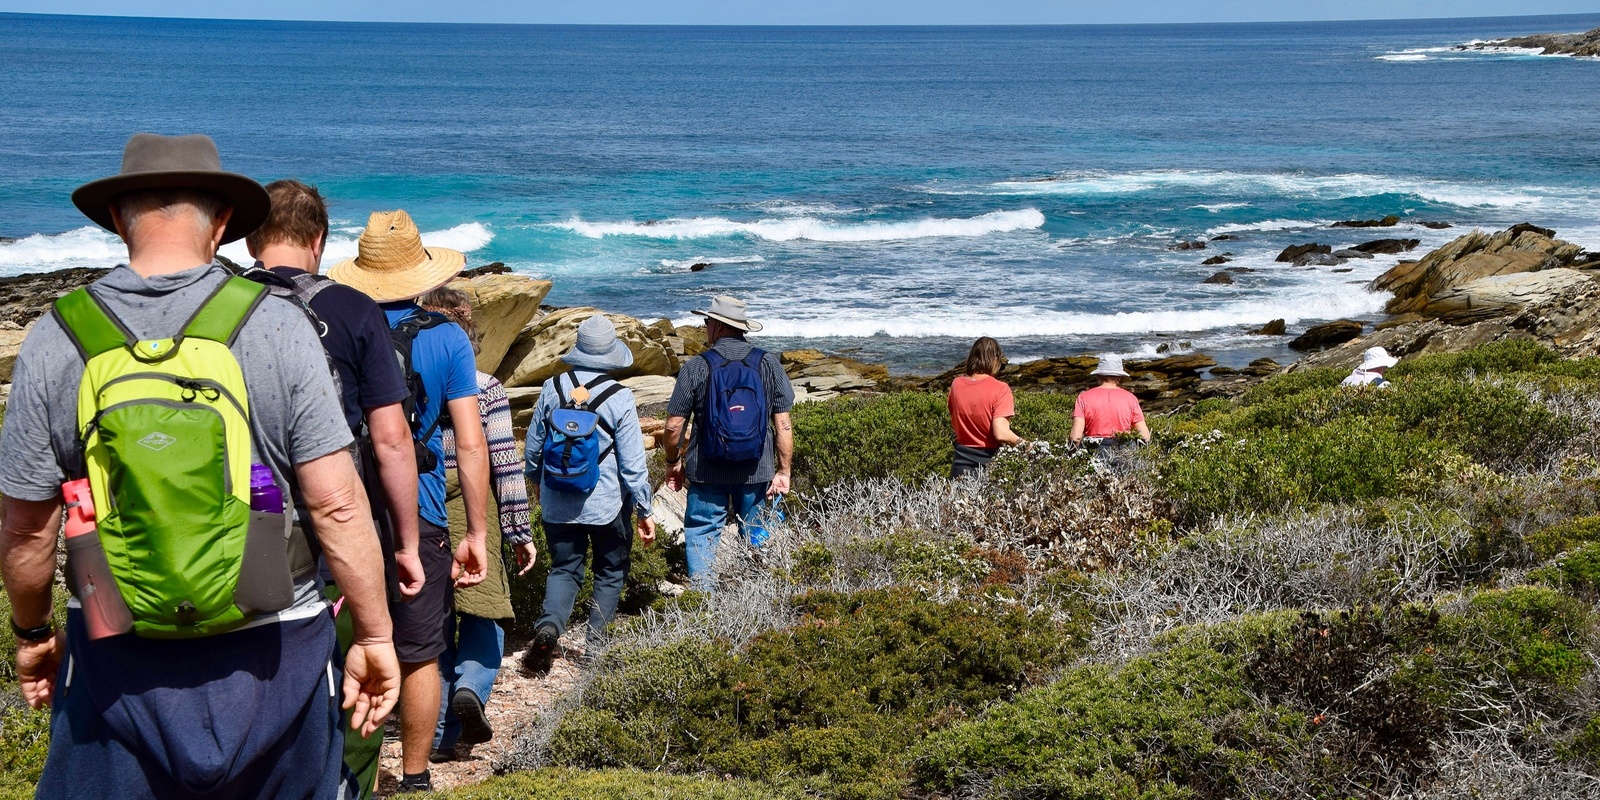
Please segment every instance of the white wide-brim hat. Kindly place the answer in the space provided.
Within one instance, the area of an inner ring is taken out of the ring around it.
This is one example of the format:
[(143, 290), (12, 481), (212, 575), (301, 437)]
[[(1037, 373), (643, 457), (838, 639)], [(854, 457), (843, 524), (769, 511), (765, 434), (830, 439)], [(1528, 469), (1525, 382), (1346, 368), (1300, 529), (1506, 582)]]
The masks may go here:
[(695, 310), (692, 313), (722, 322), (739, 330), (752, 333), (761, 331), (764, 325), (748, 318), (746, 301), (728, 296), (714, 296), (709, 310)]
[(1123, 358), (1118, 354), (1106, 353), (1100, 356), (1098, 365), (1091, 375), (1099, 376), (1131, 377), (1124, 369)]
[(579, 325), (576, 343), (573, 348), (561, 357), (570, 366), (608, 372), (632, 366), (634, 359), (630, 348), (617, 337), (615, 327), (609, 319), (600, 314), (595, 314)]
[(335, 281), (355, 288), (380, 303), (414, 299), (446, 284), (460, 273), (465, 263), (465, 254), (451, 249), (425, 247), (415, 223), (404, 210), (388, 212), (374, 212), (358, 241), (358, 256), (338, 262), (327, 273)]
[(1360, 369), (1367, 370), (1392, 367), (1397, 364), (1399, 359), (1391, 355), (1382, 346), (1375, 346), (1364, 351)]

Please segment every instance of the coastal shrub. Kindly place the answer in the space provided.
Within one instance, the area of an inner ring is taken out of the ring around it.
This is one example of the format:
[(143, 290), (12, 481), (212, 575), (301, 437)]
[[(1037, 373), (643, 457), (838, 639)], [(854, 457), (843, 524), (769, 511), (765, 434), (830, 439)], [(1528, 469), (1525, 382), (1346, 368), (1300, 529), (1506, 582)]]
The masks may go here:
[(948, 474), (952, 450), (952, 438), (945, 398), (937, 393), (903, 392), (868, 398), (840, 398), (824, 402), (803, 404), (794, 410), (795, 444), (793, 471), (796, 491), (806, 493), (850, 479), (893, 477), (913, 483), (932, 475)]
[(1458, 379), (1469, 376), (1528, 374), (1559, 376), (1587, 379), (1600, 379), (1600, 358), (1568, 359), (1532, 339), (1517, 339), (1482, 345), (1463, 352), (1430, 354), (1404, 359), (1387, 374), (1392, 378), (1441, 379)]
[(1185, 438), (1171, 445), (1158, 468), (1161, 482), (1191, 521), (1227, 514), (1273, 512), (1323, 503), (1350, 502), (1400, 497), (1427, 497), (1463, 462), (1448, 446), (1386, 418), (1336, 419), (1320, 426), (1291, 431), (1265, 430), (1247, 433), (1216, 431)]
[(508, 774), (474, 785), (438, 795), (451, 800), (667, 800), (802, 800), (803, 795), (798, 792), (757, 782), (729, 780), (711, 776), (686, 776), (639, 770), (581, 770), (554, 768)]
[(908, 772), (907, 751), (928, 732), (965, 718), (1042, 678), (1073, 656), (1083, 628), (995, 601), (932, 602), (909, 588), (844, 594), (818, 591), (796, 600), (797, 623), (786, 629), (762, 634), (737, 651), (720, 642), (687, 640), (660, 648), (614, 649), (605, 656), (600, 673), (584, 694), (582, 708), (563, 721), (549, 744), (549, 761), (567, 766), (665, 768), (682, 772), (713, 771), (738, 777), (794, 784), (823, 797), (889, 799), (899, 796)]
[(42, 772), (48, 750), (50, 727), (50, 713), (48, 709), (34, 711), (27, 706), (13, 688), (6, 688), (7, 696), (0, 696), (0, 800), (15, 797), (32, 797), (34, 786)]
[(1526, 542), (1536, 558), (1540, 560), (1547, 560), (1578, 546), (1600, 542), (1600, 516), (1586, 516), (1565, 521), (1542, 529), (1526, 537)]

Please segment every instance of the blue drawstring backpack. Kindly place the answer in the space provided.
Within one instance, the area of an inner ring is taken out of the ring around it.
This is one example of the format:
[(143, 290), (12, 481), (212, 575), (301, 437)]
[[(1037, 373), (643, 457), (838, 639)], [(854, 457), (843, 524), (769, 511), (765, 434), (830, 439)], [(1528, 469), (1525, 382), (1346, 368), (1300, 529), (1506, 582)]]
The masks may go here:
[[(568, 372), (557, 377), (554, 385), (561, 403), (546, 418), (540, 463), (545, 487), (562, 493), (589, 494), (598, 483), (600, 464), (615, 452), (615, 433), (596, 412), (610, 397), (623, 388), (620, 384), (602, 375), (583, 387), (591, 393), (585, 402), (574, 402), (572, 395), (579, 385), (576, 373)], [(601, 434), (602, 430), (611, 440), (612, 444), (602, 449)], [(570, 388), (563, 390), (564, 379), (571, 384)]]
[(705, 427), (700, 442), (700, 455), (703, 459), (727, 463), (744, 463), (759, 460), (765, 452), (769, 414), (766, 387), (759, 368), (765, 353), (756, 347), (744, 358), (737, 361), (729, 361), (714, 349), (708, 349), (702, 355), (711, 369), (700, 423)]

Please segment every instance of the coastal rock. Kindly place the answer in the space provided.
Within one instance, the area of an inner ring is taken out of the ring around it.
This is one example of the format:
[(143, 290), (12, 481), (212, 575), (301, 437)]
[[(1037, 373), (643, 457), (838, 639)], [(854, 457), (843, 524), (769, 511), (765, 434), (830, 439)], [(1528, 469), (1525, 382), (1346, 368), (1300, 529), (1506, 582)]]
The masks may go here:
[(1380, 239), (1352, 246), (1350, 250), (1371, 254), (1396, 254), (1410, 251), (1420, 244), (1420, 239)]
[(1331, 246), (1323, 244), (1309, 243), (1300, 245), (1296, 245), (1285, 248), (1276, 258), (1276, 262), (1291, 263), (1303, 256), (1310, 254), (1329, 254), (1333, 251)]
[(1282, 336), (1287, 334), (1286, 320), (1282, 319), (1276, 319), (1267, 323), (1258, 329), (1251, 331), (1251, 335), (1274, 336)]
[(491, 263), (478, 267), (465, 270), (456, 277), (462, 279), (469, 279), (493, 275), (506, 274), (510, 274), (514, 271), (502, 262), (491, 262)]
[(1584, 57), (1600, 57), (1600, 28), (1581, 33), (1559, 33), (1541, 34), (1482, 42), (1476, 42), (1457, 46), (1457, 50), (1479, 50), (1499, 48), (1537, 49), (1544, 55), (1562, 55)]
[(1231, 274), (1226, 271), (1219, 271), (1202, 281), (1203, 284), (1226, 285), (1231, 285), (1235, 282)]
[(707, 346), (707, 338), (704, 326), (700, 325), (687, 325), (675, 327), (677, 337), (682, 343), (682, 348), (678, 353), (680, 357), (685, 358), (696, 355), (704, 351)]
[(1334, 266), (1344, 263), (1342, 259), (1330, 253), (1307, 253), (1296, 258), (1291, 262), (1295, 266)]
[(1357, 220), (1350, 220), (1332, 223), (1331, 227), (1338, 228), (1358, 228), (1391, 227), (1398, 225), (1401, 219), (1398, 215), (1389, 215), (1379, 219)]
[(1448, 229), (1454, 227), (1451, 223), (1439, 221), (1419, 221), (1414, 224), (1416, 224), (1426, 228), (1435, 230)]
[(1339, 320), (1313, 326), (1289, 343), (1289, 347), (1302, 352), (1320, 350), (1340, 344), (1360, 336), (1365, 327), (1362, 323), (1354, 320)]
[(481, 339), (477, 359), (478, 370), (494, 374), (521, 331), (535, 316), (541, 303), (551, 289), (551, 282), (514, 274), (488, 273), (474, 278), (453, 280), (448, 286), (466, 293), (472, 300), (474, 321), (477, 325)]
[(1335, 250), (1331, 255), (1337, 258), (1345, 260), (1362, 259), (1372, 259), (1376, 257), (1372, 254), (1364, 251), (1352, 249)]
[(1493, 234), (1477, 230), (1451, 241), (1414, 262), (1402, 262), (1371, 282), (1368, 287), (1375, 291), (1388, 291), (1395, 294), (1385, 309), (1392, 314), (1423, 311), (1434, 296), (1481, 278), (1558, 268), (1570, 265), (1584, 252), (1581, 246), (1553, 238), (1554, 231), (1524, 224)]
[(7, 384), (11, 382), (13, 370), (23, 342), (32, 325), (25, 328), (18, 328), (12, 327), (0, 328), (0, 384)]
[(1206, 259), (1200, 263), (1203, 266), (1209, 266), (1225, 264), (1230, 262), (1232, 260), (1226, 255), (1218, 255)]
[(633, 392), (636, 406), (643, 408), (667, 404), (670, 399), (676, 384), (676, 378), (671, 376), (653, 375), (639, 375), (619, 381)]
[[(590, 306), (558, 310), (532, 322), (520, 332), (495, 374), (506, 387), (539, 386), (545, 380), (565, 370), (567, 366), (559, 359), (575, 345), (578, 326), (588, 317), (600, 312)], [(618, 336), (634, 354), (634, 366), (628, 370), (616, 373), (619, 378), (641, 375), (675, 375), (680, 365), (677, 355), (647, 334), (643, 322), (618, 314), (604, 314), (616, 326)]]
[(1232, 234), (1221, 234), (1210, 238), (1210, 242), (1236, 240), (1241, 238)]
[(20, 326), (29, 324), (49, 310), (56, 299), (105, 275), (110, 270), (95, 268), (70, 268), (47, 273), (31, 274), (0, 278), (0, 323), (10, 323)]
[(1201, 239), (1194, 241), (1187, 241), (1178, 243), (1169, 247), (1170, 250), (1179, 251), (1199, 250), (1207, 248), (1207, 243)]
[[(1570, 287), (1595, 280), (1583, 272), (1565, 268), (1556, 268), (1543, 271), (1496, 275), (1477, 279), (1435, 295), (1423, 310), (1423, 315), (1446, 318), (1450, 321), (1476, 320), (1552, 303)], [(1469, 317), (1462, 314), (1469, 311), (1476, 312)]]

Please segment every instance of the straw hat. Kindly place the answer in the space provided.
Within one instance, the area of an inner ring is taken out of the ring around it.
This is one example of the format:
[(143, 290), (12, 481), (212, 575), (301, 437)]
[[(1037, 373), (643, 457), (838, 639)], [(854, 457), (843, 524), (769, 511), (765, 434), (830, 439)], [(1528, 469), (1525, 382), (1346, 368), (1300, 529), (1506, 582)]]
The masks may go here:
[(120, 174), (85, 183), (73, 192), (72, 201), (87, 218), (106, 229), (116, 233), (110, 206), (121, 195), (140, 190), (202, 190), (218, 195), (234, 211), (221, 239), (225, 244), (243, 238), (255, 230), (268, 217), (270, 199), (265, 189), (250, 177), (222, 170), (218, 150), (213, 140), (202, 134), (171, 136), (137, 132), (126, 142)]
[(1098, 365), (1091, 375), (1098, 376), (1130, 377), (1124, 368), (1123, 358), (1119, 355), (1111, 353), (1100, 354)]
[(764, 326), (756, 321), (748, 319), (746, 302), (730, 296), (714, 296), (709, 310), (697, 310), (692, 313), (722, 322), (741, 331), (750, 332), (760, 332)]
[(327, 273), (333, 280), (359, 290), (379, 303), (413, 299), (446, 284), (461, 271), (465, 263), (465, 255), (455, 250), (424, 247), (417, 227), (404, 210), (388, 212), (373, 212), (358, 242), (358, 256), (335, 264)]
[(564, 362), (572, 366), (607, 372), (627, 368), (633, 364), (633, 356), (629, 347), (617, 337), (613, 323), (602, 314), (595, 314), (584, 321), (578, 329), (576, 342), (572, 350), (562, 356)]
[(1360, 369), (1366, 371), (1391, 367), (1397, 364), (1399, 359), (1390, 355), (1382, 346), (1375, 346), (1364, 351)]

